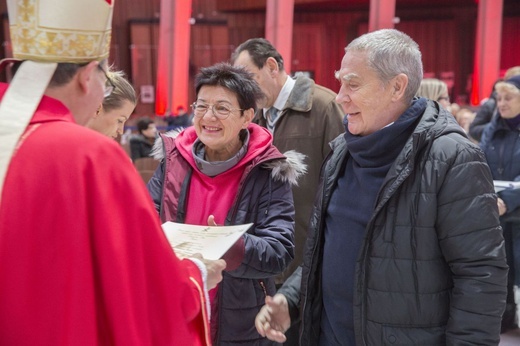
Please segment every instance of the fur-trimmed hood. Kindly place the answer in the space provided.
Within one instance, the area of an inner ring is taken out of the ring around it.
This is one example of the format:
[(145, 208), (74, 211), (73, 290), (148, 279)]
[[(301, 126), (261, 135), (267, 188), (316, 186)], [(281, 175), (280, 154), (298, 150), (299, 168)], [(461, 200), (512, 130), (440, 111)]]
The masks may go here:
[[(271, 170), (271, 175), (276, 181), (288, 182), (293, 186), (298, 186), (298, 179), (307, 172), (307, 165), (305, 162), (306, 156), (294, 150), (290, 150), (282, 154), (286, 159), (279, 159), (269, 160), (261, 163), (262, 167)], [(161, 162), (165, 156), (165, 152), (163, 142), (163, 137), (175, 138), (185, 129), (177, 129), (165, 133), (159, 136), (156, 140), (150, 155)]]
[(305, 159), (305, 155), (302, 154), (293, 150), (283, 153), (286, 159), (284, 160), (279, 160), (269, 161), (262, 164), (262, 166), (266, 168), (271, 170), (271, 175), (273, 179), (285, 182), (289, 182), (291, 185), (296, 186), (298, 185), (298, 179), (307, 172), (307, 165), (304, 163)]

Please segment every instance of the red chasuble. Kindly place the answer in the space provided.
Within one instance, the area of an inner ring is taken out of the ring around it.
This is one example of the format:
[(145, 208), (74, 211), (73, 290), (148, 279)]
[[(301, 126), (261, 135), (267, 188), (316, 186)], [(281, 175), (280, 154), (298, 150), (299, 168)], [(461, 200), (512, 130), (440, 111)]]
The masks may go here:
[[(17, 149), (7, 173), (0, 209), (0, 345), (209, 345), (208, 325), (200, 272), (190, 260), (178, 260), (165, 238), (148, 192), (128, 157), (115, 141), (74, 123), (72, 116), (59, 101), (44, 97)], [(0, 95), (4, 93), (6, 86), (1, 84)]]

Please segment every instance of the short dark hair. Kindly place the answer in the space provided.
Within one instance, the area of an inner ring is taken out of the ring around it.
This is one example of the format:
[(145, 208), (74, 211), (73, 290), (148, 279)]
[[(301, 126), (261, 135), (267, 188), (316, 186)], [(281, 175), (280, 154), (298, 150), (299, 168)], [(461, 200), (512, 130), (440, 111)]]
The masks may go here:
[(264, 95), (261, 90), (256, 81), (254, 80), (253, 75), (241, 67), (236, 67), (226, 63), (218, 63), (218, 64), (205, 68), (201, 68), (200, 73), (195, 77), (196, 94), (198, 94), (202, 86), (208, 85), (211, 86), (221, 86), (231, 91), (236, 95), (240, 108), (245, 110), (252, 108), (256, 110), (257, 101), (261, 99)]
[[(57, 68), (54, 74), (49, 83), (49, 87), (56, 87), (64, 85), (71, 81), (74, 76), (75, 76), (79, 69), (89, 64), (90, 62), (80, 63), (79, 64), (73, 63), (58, 63)], [(100, 65), (102, 65), (104, 60), (99, 62)]]
[(246, 41), (240, 45), (236, 48), (232, 55), (231, 61), (233, 62), (237, 59), (239, 54), (244, 51), (248, 52), (251, 58), (253, 63), (260, 69), (265, 65), (267, 59), (270, 57), (274, 58), (277, 62), (279, 69), (283, 71), (284, 69), (284, 62), (282, 57), (280, 54), (269, 41), (263, 38), (253, 38)]
[[(68, 83), (74, 76), (80, 68), (87, 64), (63, 63), (58, 63), (55, 71), (49, 83), (48, 87), (56, 87), (64, 85)], [(13, 64), (12, 69), (13, 74), (17, 74), (16, 73), (23, 62), (24, 61), (18, 61)]]
[(86, 64), (64, 63), (59, 63), (49, 83), (49, 87), (56, 87), (64, 85), (71, 81), (81, 67), (86, 66)]
[(150, 124), (154, 123), (153, 120), (148, 117), (145, 116), (145, 117), (140, 118), (138, 122), (136, 123), (137, 129), (140, 134), (142, 134), (143, 131), (147, 130)]

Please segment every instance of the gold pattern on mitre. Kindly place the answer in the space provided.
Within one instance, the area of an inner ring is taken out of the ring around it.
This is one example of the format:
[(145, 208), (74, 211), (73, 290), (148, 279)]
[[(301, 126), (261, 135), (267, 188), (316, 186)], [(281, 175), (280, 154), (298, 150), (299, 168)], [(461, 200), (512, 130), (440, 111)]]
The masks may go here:
[(101, 0), (7, 0), (12, 48), (14, 58), (22, 60), (28, 60), (46, 62), (58, 62), (83, 63), (95, 60), (99, 61), (107, 58), (109, 54), (113, 8), (113, 1)]

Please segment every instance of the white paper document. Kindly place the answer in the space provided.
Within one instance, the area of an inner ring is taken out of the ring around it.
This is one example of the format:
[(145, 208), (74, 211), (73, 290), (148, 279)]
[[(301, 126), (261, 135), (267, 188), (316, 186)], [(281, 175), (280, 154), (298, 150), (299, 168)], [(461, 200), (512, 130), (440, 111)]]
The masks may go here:
[(234, 243), (253, 225), (252, 223), (240, 225), (228, 226), (205, 226), (185, 224), (170, 222), (165, 222), (162, 227), (170, 244), (175, 251), (176, 255), (181, 258), (188, 257), (196, 253), (200, 253), (205, 259), (214, 260), (221, 258)]
[(495, 192), (499, 192), (505, 190), (509, 190), (520, 189), (520, 181), (508, 181), (494, 180), (493, 183), (494, 181)]

